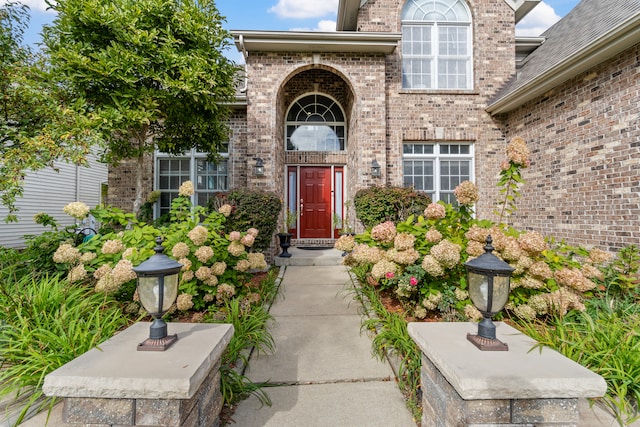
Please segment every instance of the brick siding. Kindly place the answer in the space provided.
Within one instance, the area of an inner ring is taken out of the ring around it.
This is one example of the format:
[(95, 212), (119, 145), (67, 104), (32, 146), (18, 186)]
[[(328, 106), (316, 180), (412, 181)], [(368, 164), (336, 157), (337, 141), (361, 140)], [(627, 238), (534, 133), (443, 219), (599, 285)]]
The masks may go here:
[(506, 136), (520, 135), (527, 141), (532, 152), (532, 166), (524, 171), (526, 181), (515, 217), (511, 219), (513, 224), (577, 244), (615, 250), (629, 244), (640, 245), (640, 90), (640, 44), (578, 76), (504, 117)]

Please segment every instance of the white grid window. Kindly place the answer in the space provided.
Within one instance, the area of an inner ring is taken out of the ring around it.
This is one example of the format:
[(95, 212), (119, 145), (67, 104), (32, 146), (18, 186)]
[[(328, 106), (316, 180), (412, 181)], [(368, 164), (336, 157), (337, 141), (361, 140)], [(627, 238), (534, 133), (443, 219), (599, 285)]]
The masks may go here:
[(434, 143), (408, 142), (403, 145), (403, 181), (405, 187), (412, 187), (429, 195), (434, 202), (441, 200), (447, 203), (456, 204), (456, 200), (453, 191), (462, 181), (473, 181), (473, 143)]
[(161, 191), (157, 212), (159, 216), (166, 214), (170, 211), (172, 201), (178, 194), (180, 185), (189, 180), (193, 182), (195, 193), (192, 197), (192, 203), (196, 205), (205, 206), (210, 199), (214, 197), (217, 192), (228, 191), (229, 185), (227, 154), (222, 154), (222, 158), (217, 162), (213, 162), (206, 159), (206, 154), (193, 152), (180, 156), (172, 156), (157, 154), (156, 159), (156, 189)]
[(292, 103), (287, 114), (286, 123), (286, 151), (346, 151), (346, 124), (343, 111), (338, 102), (326, 96), (317, 93), (303, 96)]
[(403, 88), (412, 89), (470, 89), (472, 85), (472, 57), (471, 16), (464, 0), (447, 0), (435, 2), (431, 0), (408, 0), (404, 7), (402, 15), (402, 66)]

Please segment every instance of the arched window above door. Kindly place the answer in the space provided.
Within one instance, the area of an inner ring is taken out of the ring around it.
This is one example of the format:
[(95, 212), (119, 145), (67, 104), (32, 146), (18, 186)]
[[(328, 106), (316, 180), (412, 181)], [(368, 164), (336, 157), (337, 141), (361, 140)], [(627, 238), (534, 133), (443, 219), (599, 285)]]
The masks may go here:
[(286, 151), (344, 151), (346, 147), (346, 125), (344, 113), (338, 102), (324, 95), (318, 94), (309, 94), (301, 97), (292, 103), (286, 117)]

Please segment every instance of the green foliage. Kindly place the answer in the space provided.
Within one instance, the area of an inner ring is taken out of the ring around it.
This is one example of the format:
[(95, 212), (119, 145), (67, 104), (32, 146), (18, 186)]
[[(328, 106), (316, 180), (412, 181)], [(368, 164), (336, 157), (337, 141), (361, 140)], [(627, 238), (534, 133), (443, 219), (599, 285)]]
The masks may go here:
[(29, 48), (22, 46), (22, 38), (28, 24), (28, 8), (17, 2), (9, 1), (0, 6), (0, 202), (8, 208), (7, 222), (17, 221), (15, 200), (22, 196), (24, 179), (28, 171), (34, 171), (53, 166), (55, 160), (67, 161), (81, 165), (85, 164), (91, 141), (89, 129), (93, 126), (90, 119), (85, 113), (83, 101), (68, 96), (67, 88), (59, 84), (55, 77), (51, 75), (46, 58), (33, 56)]
[(213, 320), (217, 323), (231, 323), (234, 327), (234, 335), (222, 357), (221, 376), (221, 390), (226, 404), (234, 404), (251, 394), (255, 396), (264, 404), (271, 404), (269, 397), (262, 389), (267, 383), (254, 383), (236, 369), (238, 365), (246, 366), (248, 362), (249, 351), (252, 347), (255, 351), (274, 352), (275, 345), (272, 337), (267, 330), (267, 325), (273, 318), (262, 305), (252, 305), (242, 304), (237, 298), (226, 302), (222, 312), (226, 316)]
[(21, 253), (22, 262), (20, 266), (23, 275), (30, 274), (36, 276), (40, 274), (57, 274), (65, 272), (64, 268), (53, 261), (53, 256), (55, 252), (61, 244), (72, 240), (73, 234), (63, 231), (48, 231), (38, 235), (32, 235), (24, 236), (27, 247)]
[(564, 318), (557, 316), (550, 319), (545, 324), (538, 322), (531, 323), (521, 321), (520, 325), (527, 334), (539, 342), (538, 346), (548, 346), (604, 377), (608, 387), (603, 403), (614, 413), (620, 425), (628, 425), (640, 419), (639, 405), (640, 397), (640, 310), (637, 304), (630, 302), (622, 303), (609, 299), (605, 301), (592, 300), (598, 305), (596, 310), (588, 309), (584, 312), (574, 312)]
[(261, 251), (268, 249), (273, 239), (282, 205), (278, 196), (272, 192), (244, 188), (234, 190), (222, 195), (218, 199), (209, 204), (209, 209), (217, 209), (221, 203), (227, 203), (233, 206), (233, 210), (227, 219), (226, 230), (246, 230), (250, 228), (255, 228), (260, 231), (254, 244), (255, 249)]
[(157, 149), (172, 154), (182, 153), (193, 148), (214, 158), (228, 139), (226, 120), (228, 113), (227, 103), (235, 96), (234, 80), (237, 67), (221, 54), (230, 44), (230, 35), (221, 25), (223, 19), (212, 0), (199, 1), (191, 0), (177, 2), (169, 0), (61, 0), (51, 4), (57, 15), (52, 25), (44, 27), (43, 38), (54, 74), (75, 96), (91, 107), (92, 115), (97, 119), (95, 128), (106, 143), (104, 154), (105, 160), (112, 164), (125, 159), (138, 159), (135, 179), (136, 195), (133, 212), (137, 213), (142, 203), (142, 156)]
[(0, 273), (3, 285), (0, 292), (0, 357), (2, 364), (0, 371), (0, 398), (16, 395), (15, 406), (21, 411), (16, 423), (20, 423), (33, 404), (40, 409), (53, 406), (54, 398), (43, 399), (42, 386), (46, 375), (113, 336), (125, 323), (120, 311), (109, 298), (84, 286), (72, 286), (57, 277), (44, 277), (33, 279), (26, 275), (17, 281)]
[(513, 215), (516, 210), (516, 199), (521, 195), (520, 188), (524, 183), (524, 181), (521, 175), (521, 166), (511, 162), (508, 168), (501, 171), (500, 178), (497, 185), (500, 187), (500, 192), (504, 198), (501, 203), (502, 206), (499, 212), (494, 213), (499, 214), (499, 219), (498, 223), (502, 223), (503, 217)]
[(624, 248), (619, 251), (616, 258), (608, 267), (605, 273), (608, 280), (605, 281), (607, 292), (613, 296), (625, 296), (629, 295), (637, 301), (640, 301), (640, 252), (635, 244)]
[(390, 221), (397, 222), (406, 220), (411, 215), (420, 215), (431, 201), (427, 195), (411, 188), (393, 187), (373, 187), (365, 189), (359, 190), (354, 197), (354, 204), (357, 218), (361, 221), (364, 226), (368, 228), (385, 221)]
[(391, 354), (397, 356), (400, 362), (398, 369), (398, 384), (405, 397), (408, 406), (416, 419), (420, 419), (421, 403), (421, 384), (420, 380), (421, 366), (421, 351), (409, 335), (407, 329), (407, 323), (402, 314), (388, 312), (380, 299), (378, 292), (366, 284), (366, 276), (361, 276), (365, 271), (355, 269), (354, 273), (359, 280), (359, 284), (354, 284), (350, 290), (356, 299), (362, 303), (363, 307), (368, 307), (363, 314), (362, 330), (370, 331), (374, 336), (372, 344), (374, 355), (382, 361)]
[[(517, 230), (502, 223), (503, 215), (513, 213), (520, 186), (523, 182), (520, 171), (529, 165), (529, 152), (523, 139), (515, 137), (507, 148), (508, 159), (503, 163), (500, 182), (504, 201), (498, 224), (473, 218), (470, 208), (440, 203), (429, 204), (422, 215), (409, 216), (405, 221), (391, 222), (384, 218), (356, 238), (358, 244), (345, 260), (361, 283), (355, 295), (377, 316), (364, 321), (364, 328), (375, 331), (374, 352), (382, 356), (391, 350), (406, 356), (404, 374), (410, 387), (418, 388), (420, 355), (413, 351), (404, 330), (407, 319), (428, 317), (443, 320), (477, 320), (482, 315), (470, 302), (466, 280), (465, 262), (484, 253), (484, 247), (488, 234), (493, 238), (494, 253), (512, 266), (511, 290), (505, 312), (542, 345), (548, 345), (605, 377), (610, 388), (604, 402), (615, 414), (621, 424), (639, 419), (640, 331), (639, 287), (640, 255), (635, 245), (621, 250), (615, 260), (607, 265), (610, 255), (596, 248), (575, 247), (534, 232)], [(402, 304), (402, 310), (389, 313), (379, 299), (379, 291), (394, 297)], [(375, 207), (377, 201), (364, 199)]]
[(525, 182), (522, 176), (522, 169), (527, 168), (530, 164), (530, 153), (524, 140), (521, 137), (515, 136), (506, 147), (507, 159), (502, 162), (501, 166), (500, 177), (497, 184), (503, 197), (499, 204), (502, 207), (494, 214), (499, 215), (498, 224), (502, 224), (505, 217), (514, 214), (516, 210), (516, 199), (521, 195), (520, 190)]

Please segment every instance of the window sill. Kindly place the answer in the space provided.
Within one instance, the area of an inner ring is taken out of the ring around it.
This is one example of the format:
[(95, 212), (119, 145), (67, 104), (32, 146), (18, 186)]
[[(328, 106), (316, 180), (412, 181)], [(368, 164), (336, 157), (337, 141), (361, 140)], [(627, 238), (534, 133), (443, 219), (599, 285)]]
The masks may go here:
[(452, 90), (430, 89), (400, 89), (398, 93), (401, 94), (418, 94), (441, 95), (479, 95), (479, 92), (475, 90)]

